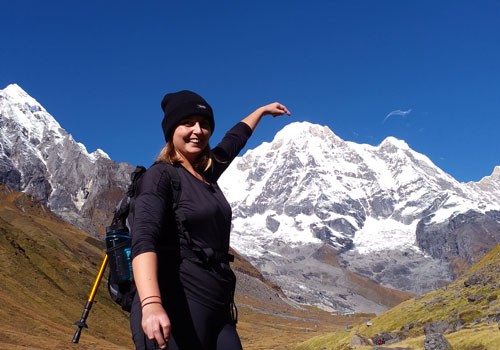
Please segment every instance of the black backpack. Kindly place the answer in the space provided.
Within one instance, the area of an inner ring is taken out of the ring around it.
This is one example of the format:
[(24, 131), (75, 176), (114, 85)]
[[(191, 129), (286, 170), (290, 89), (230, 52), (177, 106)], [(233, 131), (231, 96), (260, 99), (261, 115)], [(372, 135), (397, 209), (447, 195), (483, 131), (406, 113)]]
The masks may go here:
[[(192, 240), (185, 224), (185, 218), (183, 214), (177, 210), (181, 191), (181, 184), (178, 172), (175, 166), (165, 163), (161, 163), (169, 173), (172, 198), (172, 209), (175, 215), (178, 232), (183, 243), (181, 246), (181, 256), (185, 258), (203, 262), (209, 266), (220, 263), (228, 263), (234, 261), (234, 256), (226, 252), (219, 252), (209, 248), (201, 248)], [(130, 245), (131, 237), (129, 222), (133, 215), (134, 211), (136, 190), (139, 182), (146, 170), (144, 166), (137, 166), (130, 176), (131, 182), (124, 197), (119, 202), (115, 210), (111, 226), (107, 227), (106, 232), (107, 236), (117, 231), (129, 236), (127, 241), (111, 247), (107, 245), (107, 252), (108, 256), (112, 256), (115, 250), (123, 250), (127, 251), (128, 265), (131, 273)], [(109, 263), (108, 290), (111, 297), (115, 302), (121, 306), (123, 310), (130, 312), (133, 299), (136, 292), (136, 287), (133, 280), (121, 281), (116, 277), (121, 273), (117, 269), (115, 264)], [(236, 321), (236, 316), (232, 318)]]
[[(136, 190), (137, 186), (139, 180), (145, 172), (146, 168), (142, 166), (137, 166), (130, 176), (131, 181), (128, 187), (125, 195), (118, 203), (115, 210), (111, 225), (106, 228), (106, 234), (107, 248), (106, 252), (109, 258), (116, 251), (123, 250), (127, 253), (125, 257), (128, 261), (128, 264), (131, 272), (130, 246), (131, 240), (130, 226), (128, 224), (128, 219), (130, 214), (133, 210)], [(130, 278), (125, 281), (120, 281), (118, 277), (119, 273), (115, 264), (110, 259), (109, 264), (109, 272), (107, 284), (108, 291), (112, 299), (125, 311), (130, 312), (133, 299), (136, 292), (136, 287), (131, 274)], [(116, 232), (128, 236), (128, 240), (120, 244), (112, 246), (108, 243), (108, 238)]]

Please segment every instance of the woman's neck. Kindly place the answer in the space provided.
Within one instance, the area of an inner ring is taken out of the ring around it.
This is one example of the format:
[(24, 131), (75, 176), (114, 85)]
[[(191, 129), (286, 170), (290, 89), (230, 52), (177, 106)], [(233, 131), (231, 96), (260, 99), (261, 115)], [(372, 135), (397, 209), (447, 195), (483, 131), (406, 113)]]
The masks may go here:
[(196, 178), (201, 181), (206, 183), (207, 182), (204, 178), (202, 174), (198, 172), (190, 161), (180, 154), (179, 154), (181, 159), (180, 164), (190, 173)]

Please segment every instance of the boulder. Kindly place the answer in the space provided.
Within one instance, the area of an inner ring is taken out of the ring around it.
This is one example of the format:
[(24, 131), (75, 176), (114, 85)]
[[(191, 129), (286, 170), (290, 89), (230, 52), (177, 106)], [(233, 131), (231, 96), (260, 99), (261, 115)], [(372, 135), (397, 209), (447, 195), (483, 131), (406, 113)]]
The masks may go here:
[(443, 335), (444, 334), (436, 333), (431, 333), (426, 335), (424, 342), (424, 350), (453, 350), (453, 347), (451, 345)]

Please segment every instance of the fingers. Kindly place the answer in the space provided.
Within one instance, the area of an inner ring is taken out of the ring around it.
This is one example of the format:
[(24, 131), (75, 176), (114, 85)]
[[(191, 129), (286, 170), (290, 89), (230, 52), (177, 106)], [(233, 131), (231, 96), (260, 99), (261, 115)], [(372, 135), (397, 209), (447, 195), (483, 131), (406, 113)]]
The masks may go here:
[(284, 114), (291, 115), (291, 113), (287, 108), (286, 106), (280, 104), (279, 107), (283, 112)]
[(154, 335), (154, 339), (160, 348), (161, 349), (168, 349), (169, 333), (164, 331), (163, 328), (161, 328), (159, 329), (154, 331), (153, 334)]
[(155, 341), (158, 345), (160, 349), (168, 349), (168, 343), (170, 335), (170, 324), (171, 323), (163, 321), (165, 322), (160, 321), (153, 329), (151, 334), (147, 335), (149, 339)]
[(162, 344), (158, 342), (159, 346), (160, 344), (160, 349), (168, 349), (168, 345), (170, 334), (170, 324), (164, 324), (166, 325), (162, 325), (160, 331), (161, 329), (161, 333), (163, 340), (163, 346)]
[(271, 113), (274, 117), (279, 116), (284, 114), (291, 115), (290, 111), (288, 110), (286, 106), (278, 102), (274, 102), (276, 103), (271, 104)]
[[(170, 321), (167, 315), (164, 310), (160, 307), (155, 310), (147, 310), (143, 314), (143, 329), (148, 339), (155, 342), (161, 349), (168, 349), (168, 341), (170, 336), (170, 332), (171, 328)], [(151, 306), (150, 309), (151, 309), (155, 306)]]
[(158, 346), (161, 347), (159, 348), (163, 350), (164, 349), (168, 350), (168, 339), (165, 339), (161, 345), (158, 342)]

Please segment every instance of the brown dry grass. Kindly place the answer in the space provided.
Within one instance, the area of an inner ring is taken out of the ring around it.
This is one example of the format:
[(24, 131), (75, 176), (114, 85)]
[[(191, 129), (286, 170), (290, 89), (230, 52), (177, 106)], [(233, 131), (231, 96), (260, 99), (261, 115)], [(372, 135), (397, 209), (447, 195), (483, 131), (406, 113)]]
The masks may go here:
[[(87, 323), (89, 328), (83, 330), (79, 344), (71, 344), (76, 327), (72, 322), (79, 320), (104, 254), (104, 243), (61, 221), (46, 208), (34, 202), (23, 194), (10, 192), (4, 188), (0, 189), (0, 349), (10, 350), (23, 349), (133, 349), (128, 324), (128, 315), (109, 299), (104, 281), (99, 288)], [(249, 264), (240, 258), (235, 265), (239, 273), (245, 273), (253, 279), (263, 281), (263, 287), (276, 298), (259, 298), (243, 290), (236, 298), (239, 309), (238, 329), (245, 349), (288, 349), (295, 343), (303, 341), (313, 336), (324, 335), (360, 322), (365, 318), (338, 317), (317, 309), (301, 307), (283, 300), (280, 289), (267, 281)]]

